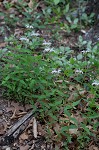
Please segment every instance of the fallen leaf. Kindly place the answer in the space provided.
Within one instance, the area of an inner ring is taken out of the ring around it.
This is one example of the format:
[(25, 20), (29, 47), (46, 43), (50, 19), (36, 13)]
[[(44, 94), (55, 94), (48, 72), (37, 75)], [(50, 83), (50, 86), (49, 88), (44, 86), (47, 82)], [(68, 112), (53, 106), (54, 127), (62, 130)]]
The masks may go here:
[(14, 35), (18, 37), (19, 37), (23, 34), (23, 30), (21, 29), (22, 30), (18, 29), (15, 29), (15, 31)]
[(29, 0), (31, 1), (28, 3), (29, 8), (31, 8), (32, 10), (33, 6), (33, 0)]
[(5, 43), (0, 43), (0, 48), (2, 48), (6, 46), (7, 44), (7, 42), (3, 42)]
[(21, 134), (20, 137), (22, 140), (27, 140), (29, 136), (27, 136), (29, 135), (25, 132)]
[(89, 150), (99, 150), (98, 147), (94, 146), (96, 145), (91, 145), (89, 148)]
[(4, 115), (3, 114), (3, 111), (1, 109), (0, 111), (0, 116)]
[(29, 111), (29, 110), (33, 109), (32, 105), (28, 104), (26, 104), (25, 107), (25, 111)]
[(16, 114), (20, 112), (20, 111), (23, 112), (24, 112), (24, 108), (25, 107), (21, 106), (21, 104), (17, 102), (18, 103), (14, 102), (11, 102), (11, 106), (15, 106), (14, 107), (16, 110)]
[(76, 88), (72, 85), (70, 85), (69, 88), (70, 91), (74, 91), (75, 89)]
[(13, 0), (9, 3), (13, 4), (18, 2), (18, 0)]
[(28, 145), (24, 146), (20, 146), (20, 150), (29, 150), (30, 146)]
[(77, 134), (78, 129), (69, 129), (69, 133), (72, 134)]
[(63, 80), (58, 80), (56, 81), (54, 82), (56, 83), (63, 83)]
[(56, 123), (53, 128), (57, 134), (57, 131), (58, 133), (60, 129), (60, 125), (57, 123)]
[(3, 122), (2, 124), (0, 121), (0, 136), (4, 134), (5, 133), (4, 128)]
[(14, 119), (16, 114), (16, 109), (15, 109), (12, 116), (11, 115), (10, 119)]
[(78, 122), (79, 123), (84, 122), (85, 121), (85, 117), (84, 119), (80, 114), (80, 112), (75, 113), (77, 114), (73, 114), (73, 116)]
[(46, 135), (45, 126), (44, 126), (40, 124), (38, 124), (38, 134), (44, 136)]
[(95, 95), (93, 94), (88, 94), (87, 99), (91, 98), (91, 99), (95, 98)]
[(12, 112), (16, 109), (13, 107), (7, 107), (6, 110), (8, 112)]

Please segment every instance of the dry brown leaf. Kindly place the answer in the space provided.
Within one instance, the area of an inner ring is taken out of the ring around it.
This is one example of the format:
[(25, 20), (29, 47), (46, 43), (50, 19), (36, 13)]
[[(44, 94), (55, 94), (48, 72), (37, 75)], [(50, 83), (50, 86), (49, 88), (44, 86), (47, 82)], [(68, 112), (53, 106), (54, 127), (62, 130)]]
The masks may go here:
[(32, 109), (33, 108), (32, 105), (28, 104), (25, 105), (25, 110), (28, 111)]
[(0, 116), (4, 115), (3, 114), (3, 111), (1, 109), (0, 111)]
[(29, 136), (28, 135), (25, 131), (24, 134), (23, 132), (20, 136), (20, 139), (25, 140), (27, 140)]
[(99, 150), (98, 147), (94, 146), (96, 145), (91, 145), (89, 148), (89, 150)]
[(3, 42), (5, 43), (0, 43), (0, 48), (2, 48), (6, 46), (7, 44), (7, 42)]
[(11, 115), (10, 119), (14, 119), (16, 114), (16, 109), (15, 109), (12, 116)]
[(60, 125), (57, 123), (56, 123), (53, 128), (56, 132), (59, 132), (60, 128)]
[(11, 4), (17, 3), (19, 1), (17, 0), (11, 0)]
[(7, 13), (12, 14), (18, 15), (18, 11), (13, 7), (9, 8), (11, 9), (8, 9)]
[(59, 119), (60, 121), (60, 125), (64, 125), (68, 126), (69, 124), (69, 120), (68, 116), (65, 115), (64, 117), (60, 117)]
[(68, 101), (73, 101), (74, 99), (74, 93), (72, 93), (68, 99)]
[(34, 4), (33, 1), (34, 0), (30, 0), (30, 2), (28, 4), (29, 8), (31, 8), (32, 9)]
[(22, 30), (18, 29), (15, 29), (15, 31), (14, 35), (18, 37), (19, 37), (23, 34), (23, 30), (21, 29)]
[(73, 114), (73, 116), (78, 122), (79, 123), (86, 121), (85, 120), (85, 118), (82, 118), (81, 114), (80, 116), (80, 112), (75, 113), (77, 114)]
[(16, 109), (13, 107), (7, 107), (6, 110), (8, 112), (12, 112)]
[(95, 95), (91, 94), (88, 94), (87, 99), (91, 98), (95, 98)]
[(72, 134), (77, 134), (78, 129), (69, 129), (69, 133)]
[(72, 91), (76, 88), (72, 85), (70, 85), (69, 88), (70, 91)]
[(15, 115), (20, 116), (22, 116), (28, 113), (26, 112), (21, 112)]
[(44, 136), (46, 135), (45, 127), (42, 125), (41, 127), (41, 124), (38, 124), (38, 134)]
[(87, 92), (84, 90), (82, 91), (81, 91), (78, 93), (82, 96), (86, 96), (85, 95)]
[(16, 110), (16, 114), (20, 112), (21, 111), (22, 112), (23, 111), (24, 113), (24, 107), (20, 105), (21, 104), (17, 102), (17, 103), (12, 101), (11, 103), (12, 107), (13, 105)]
[(3, 123), (0, 122), (0, 136), (4, 134), (5, 132), (4, 128), (5, 128)]
[(63, 83), (63, 80), (58, 80), (56, 81), (54, 82), (56, 83)]
[(29, 150), (30, 148), (30, 146), (28, 145), (24, 146), (20, 146), (20, 150)]

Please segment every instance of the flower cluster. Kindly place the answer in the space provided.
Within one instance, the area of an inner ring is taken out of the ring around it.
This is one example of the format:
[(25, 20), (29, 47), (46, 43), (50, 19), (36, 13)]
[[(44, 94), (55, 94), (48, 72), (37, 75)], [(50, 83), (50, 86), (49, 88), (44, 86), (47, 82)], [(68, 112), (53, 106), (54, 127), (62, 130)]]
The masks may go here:
[(47, 43), (44, 39), (44, 42), (41, 44), (45, 46), (45, 48), (43, 52), (55, 52), (55, 50), (54, 49), (49, 46), (51, 46), (51, 42), (48, 41)]
[(44, 39), (43, 45), (48, 46), (52, 45), (51, 44), (51, 42), (46, 42)]
[(35, 33), (33, 30), (31, 33), (31, 36), (39, 36), (40, 34), (39, 33)]
[(83, 54), (89, 53), (91, 51), (89, 50), (85, 50), (81, 51)]
[(26, 37), (20, 37), (20, 39), (18, 40), (29, 42), (29, 39)]
[(28, 24), (24, 27), (32, 29), (35, 28), (31, 25)]
[(54, 49), (49, 47), (45, 48), (43, 52), (54, 52)]
[(59, 69), (58, 70), (54, 70), (50, 73), (54, 74), (58, 74), (62, 71)]
[(79, 69), (80, 70), (76, 70), (75, 73), (79, 73), (83, 74), (83, 71)]

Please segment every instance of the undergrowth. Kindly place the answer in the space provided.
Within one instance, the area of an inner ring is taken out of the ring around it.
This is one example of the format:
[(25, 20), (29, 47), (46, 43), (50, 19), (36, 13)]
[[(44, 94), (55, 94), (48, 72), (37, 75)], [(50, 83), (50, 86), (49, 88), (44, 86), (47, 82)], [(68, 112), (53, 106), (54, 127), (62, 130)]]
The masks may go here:
[[(8, 99), (14, 99), (23, 102), (32, 104), (33, 108), (35, 108), (40, 112), (39, 118), (45, 122), (46, 126), (47, 135), (46, 136), (47, 140), (53, 140), (57, 143), (59, 141), (63, 141), (63, 148), (65, 149), (75, 140), (77, 140), (76, 146), (80, 149), (85, 147), (92, 137), (97, 138), (95, 132), (97, 131), (98, 125), (97, 119), (99, 116), (97, 112), (99, 108), (98, 104), (99, 92), (98, 94), (99, 86), (99, 69), (98, 71), (99, 62), (98, 60), (99, 56), (98, 52), (99, 50), (99, 46), (97, 42), (94, 46), (91, 41), (84, 41), (82, 37), (83, 36), (79, 36), (77, 47), (79, 47), (79, 51), (75, 55), (75, 50), (69, 47), (59, 46), (61, 47), (52, 47), (52, 43), (48, 41), (34, 30), (35, 26), (31, 25), (26, 25), (25, 31), (23, 36), (19, 38), (13, 35), (8, 38), (6, 38), (6, 42), (8, 42), (8, 46), (6, 48), (2, 49), (2, 53), (0, 55), (3, 63), (2, 72), (2, 79), (1, 86), (5, 89), (4, 94)], [(76, 18), (73, 22), (75, 23), (72, 24), (70, 4), (63, 1), (45, 1), (47, 6), (42, 15), (45, 15), (45, 24), (49, 22), (51, 12), (57, 15), (57, 19), (59, 19), (61, 15), (68, 14), (66, 18), (70, 25), (66, 24), (60, 28), (65, 29), (71, 32), (73, 28), (79, 30), (82, 27), (77, 23), (80, 22), (81, 24), (81, 19)], [(62, 5), (66, 5), (62, 12), (60, 8), (64, 6)], [(54, 128), (55, 136), (53, 136), (52, 128)], [(87, 17), (85, 21), (87, 25), (86, 20), (91, 21)], [(54, 127), (57, 123), (58, 129)], [(10, 5), (6, 4), (7, 9)], [(51, 5), (54, 3), (54, 6)]]

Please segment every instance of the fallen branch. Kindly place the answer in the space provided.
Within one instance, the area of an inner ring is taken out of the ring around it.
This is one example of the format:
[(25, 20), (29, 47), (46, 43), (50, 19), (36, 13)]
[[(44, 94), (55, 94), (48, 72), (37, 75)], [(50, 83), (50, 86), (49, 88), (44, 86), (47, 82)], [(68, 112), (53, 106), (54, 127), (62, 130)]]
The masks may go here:
[(0, 145), (5, 146), (3, 145), (8, 145), (14, 142), (16, 138), (17, 139), (21, 133), (25, 130), (29, 122), (33, 116), (34, 115), (32, 111), (28, 113), (24, 116), (16, 123), (11, 127), (1, 140)]

